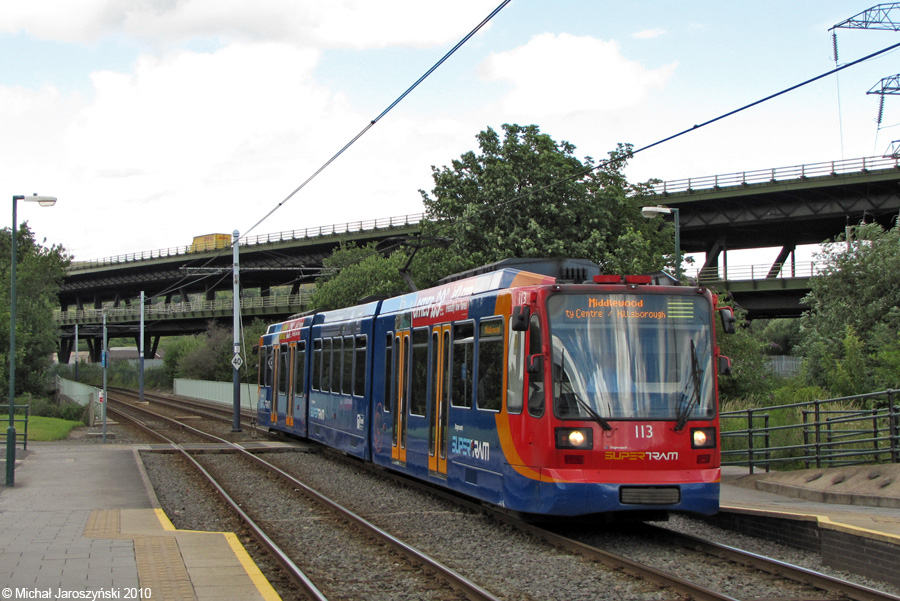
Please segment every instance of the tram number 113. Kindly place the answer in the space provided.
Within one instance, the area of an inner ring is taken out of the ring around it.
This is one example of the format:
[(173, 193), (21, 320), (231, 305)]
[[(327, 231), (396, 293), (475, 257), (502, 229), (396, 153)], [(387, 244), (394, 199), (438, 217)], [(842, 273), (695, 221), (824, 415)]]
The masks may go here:
[(643, 425), (635, 425), (635, 437), (640, 439), (653, 438), (653, 426), (648, 424)]

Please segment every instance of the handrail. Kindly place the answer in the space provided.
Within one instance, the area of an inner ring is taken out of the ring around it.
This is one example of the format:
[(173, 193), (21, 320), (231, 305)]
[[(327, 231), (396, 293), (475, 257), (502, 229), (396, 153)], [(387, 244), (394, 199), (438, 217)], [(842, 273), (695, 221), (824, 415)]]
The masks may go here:
[[(242, 238), (239, 243), (242, 246), (250, 246), (346, 234), (355, 232), (374, 231), (417, 224), (426, 218), (424, 212), (391, 217), (356, 221), (258, 235)], [(193, 248), (194, 244), (119, 255), (86, 261), (73, 261), (67, 269), (73, 271), (123, 263), (169, 257), (202, 252), (213, 252), (209, 247)]]
[[(139, 321), (140, 306), (120, 306), (116, 307), (58, 310), (54, 310), (54, 319), (58, 325), (68, 325), (94, 323), (101, 323), (104, 313), (109, 321), (116, 322)], [(209, 301), (203, 300), (180, 302), (158, 303), (146, 305), (145, 318), (153, 320), (184, 317), (192, 313), (204, 313), (230, 311), (233, 307), (232, 298)], [(308, 290), (301, 290), (298, 294), (245, 298), (241, 299), (241, 310), (273, 308), (278, 307), (296, 309), (308, 306), (313, 293)]]
[[(709, 286), (722, 282), (813, 277), (821, 273), (825, 264), (810, 262), (763, 264), (741, 266), (713, 267), (686, 271), (687, 276), (701, 286)], [(69, 325), (100, 322), (105, 311), (108, 319), (121, 322), (138, 320), (140, 313), (136, 305), (116, 307), (54, 310), (54, 319), (58, 325)], [(175, 318), (190, 313), (230, 310), (232, 306), (231, 298), (211, 301), (201, 300), (182, 302), (162, 302), (148, 305), (145, 317), (154, 319)], [(240, 305), (244, 309), (253, 309), (288, 306), (293, 307), (303, 307), (308, 305), (313, 291), (303, 290), (297, 295), (278, 295), (265, 297), (243, 298)]]
[[(744, 187), (749, 185), (807, 179), (813, 177), (857, 173), (881, 169), (900, 169), (900, 157), (865, 157), (860, 158), (716, 175), (666, 181), (651, 185), (652, 191), (665, 195), (681, 192), (691, 192), (703, 189), (719, 189), (727, 187)], [(426, 219), (425, 212), (392, 217), (355, 221), (259, 235), (240, 239), (241, 246), (249, 246), (375, 230), (413, 225)], [(85, 261), (75, 261), (67, 268), (72, 271), (122, 263), (188, 254), (192, 252), (211, 252), (207, 249), (192, 249), (192, 245), (182, 246), (125, 254)]]
[(828, 265), (823, 262), (804, 261), (796, 262), (745, 265), (741, 266), (713, 266), (685, 272), (700, 284), (707, 285), (718, 282), (798, 278), (806, 278), (821, 275)]
[(881, 169), (900, 169), (900, 157), (866, 157), (860, 158), (750, 171), (739, 172), (694, 178), (664, 181), (650, 186), (658, 193), (665, 195), (682, 192), (691, 192), (703, 189), (714, 190), (729, 187), (743, 187), (755, 184), (773, 183), (794, 180), (803, 180), (811, 177), (828, 176), (864, 172)]
[[(17, 432), (15, 443), (17, 445), (22, 444), (23, 450), (27, 451), (28, 427), (30, 412), (30, 405), (26, 404), (24, 405), (13, 405), (14, 413), (13, 422), (20, 422), (24, 424), (24, 426), (21, 431)], [(6, 428), (0, 428), (0, 439), (2, 439), (5, 445), (6, 437)], [(15, 411), (20, 409), (24, 409), (24, 418), (14, 417), (19, 414)], [(8, 423), (9, 419), (8, 413), (2, 421)]]
[[(840, 398), (752, 408), (721, 413), (722, 465), (735, 465), (748, 466), (752, 475), (755, 468), (764, 468), (767, 472), (776, 464), (803, 464), (806, 468), (878, 462), (900, 463), (900, 405), (896, 403), (900, 390), (886, 390), (879, 392)], [(769, 425), (775, 421), (775, 414), (780, 416), (778, 425)]]

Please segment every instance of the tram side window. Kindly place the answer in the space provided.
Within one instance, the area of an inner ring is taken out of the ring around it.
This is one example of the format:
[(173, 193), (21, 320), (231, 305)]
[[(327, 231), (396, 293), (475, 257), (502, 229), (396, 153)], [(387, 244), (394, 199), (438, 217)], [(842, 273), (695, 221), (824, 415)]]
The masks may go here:
[(296, 397), (305, 393), (306, 385), (306, 341), (299, 341), (296, 348), (294, 371), (294, 393)]
[(451, 400), (452, 406), (472, 408), (473, 381), (474, 371), (474, 324), (470, 322), (454, 323), (453, 330)]
[(287, 394), (289, 390), (290, 358), (289, 347), (283, 343), (280, 347), (279, 357), (280, 357), (278, 372), (278, 394)]
[(363, 396), (365, 392), (366, 364), (367, 364), (367, 337), (364, 335), (358, 335), (355, 338), (353, 389), (352, 394), (355, 396)]
[(425, 415), (428, 397), (427, 390), (428, 362), (429, 335), (428, 328), (418, 328), (413, 330), (412, 339), (411, 376), (411, 388), (409, 406), (410, 414), (421, 416)]
[(332, 356), (332, 338), (328, 338), (323, 340), (323, 353), (322, 351), (323, 362), (321, 376), (321, 384), (320, 389), (327, 392), (331, 390)]
[(321, 390), (321, 372), (323, 349), (323, 343), (322, 339), (315, 339), (313, 342), (313, 356), (312, 373), (310, 378), (311, 382), (311, 388), (315, 390)]
[[(541, 417), (544, 413), (545, 401), (543, 377), (543, 371), (536, 371), (528, 374), (529, 384), (529, 393), (528, 408), (529, 414), (535, 417)], [(532, 315), (528, 333), (528, 356), (538, 355), (542, 353), (542, 339), (540, 321), (537, 315)]]
[(351, 335), (343, 338), (342, 360), (343, 364), (342, 373), (342, 380), (341, 389), (344, 395), (352, 395), (353, 364), (354, 356), (354, 339)]
[(341, 375), (343, 355), (343, 346), (341, 338), (335, 338), (331, 340), (333, 345), (332, 354), (332, 361), (331, 368), (332, 372), (331, 385), (331, 391), (335, 393), (341, 393)]
[(393, 386), (396, 378), (396, 363), (394, 357), (394, 344), (395, 344), (393, 332), (386, 333), (385, 348), (385, 367), (384, 371), (385, 375), (384, 406), (385, 412), (392, 412), (392, 402), (395, 394)]
[(507, 412), (511, 414), (520, 414), (523, 408), (525, 358), (525, 332), (515, 331), (510, 328), (509, 333), (509, 349), (507, 363)]
[(495, 411), (500, 411), (502, 404), (503, 370), (503, 348), (504, 344), (503, 333), (503, 317), (481, 320), (479, 328), (478, 357), (478, 392), (477, 400), (478, 408)]
[(272, 371), (271, 367), (272, 347), (261, 347), (259, 355), (259, 384), (264, 387), (272, 387)]

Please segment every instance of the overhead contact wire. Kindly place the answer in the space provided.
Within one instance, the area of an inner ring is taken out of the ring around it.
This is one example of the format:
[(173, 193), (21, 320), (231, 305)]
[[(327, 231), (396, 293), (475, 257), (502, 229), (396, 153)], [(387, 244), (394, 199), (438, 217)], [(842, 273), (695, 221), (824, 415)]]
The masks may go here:
[(286, 197), (281, 201), (261, 219), (242, 234), (241, 238), (245, 237), (265, 221), (328, 167), (404, 99), (417, 87), (491, 20), (501, 10), (512, 0), (505, 0), (497, 7), (429, 69), (414, 83), (391, 103), (388, 107), (372, 120), (346, 144)]

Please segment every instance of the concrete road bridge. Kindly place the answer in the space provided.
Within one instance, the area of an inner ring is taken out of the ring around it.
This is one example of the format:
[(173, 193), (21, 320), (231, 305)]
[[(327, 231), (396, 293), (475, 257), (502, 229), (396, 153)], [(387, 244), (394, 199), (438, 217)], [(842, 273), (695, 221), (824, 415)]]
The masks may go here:
[[(661, 182), (655, 186), (656, 195), (647, 202), (679, 209), (682, 253), (704, 253), (703, 266), (687, 273), (700, 284), (731, 294), (751, 318), (797, 316), (803, 311), (799, 300), (808, 292), (808, 279), (817, 273), (818, 265), (794, 261), (794, 251), (799, 245), (820, 243), (843, 233), (848, 226), (874, 221), (890, 228), (900, 212), (900, 163), (897, 158), (871, 157)], [(67, 272), (56, 317), (61, 331), (59, 359), (67, 362), (78, 326), (80, 339), (87, 339), (93, 358), (99, 358), (102, 314), (106, 312), (109, 337), (136, 336), (140, 316), (139, 301), (141, 290), (149, 296), (145, 314), (145, 354), (152, 357), (161, 337), (202, 331), (210, 320), (230, 321), (232, 313), (231, 249), (197, 250), (188, 245), (73, 263)], [(321, 271), (322, 260), (344, 241), (363, 243), (419, 232), (423, 213), (382, 219), (351, 222), (242, 238), (240, 251), (243, 318), (274, 321), (305, 309), (315, 279)], [(776, 260), (769, 265), (729, 266), (728, 250), (780, 247)]]

